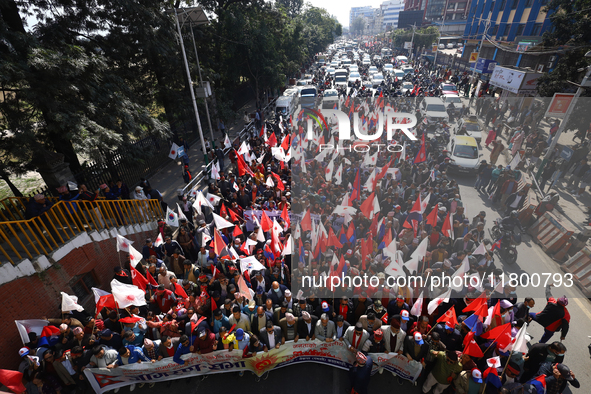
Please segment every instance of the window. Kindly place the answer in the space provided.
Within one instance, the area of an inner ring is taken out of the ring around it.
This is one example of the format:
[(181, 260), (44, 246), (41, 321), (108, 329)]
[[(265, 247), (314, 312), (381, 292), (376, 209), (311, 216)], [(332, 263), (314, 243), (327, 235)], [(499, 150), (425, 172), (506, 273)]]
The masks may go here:
[(518, 5), (519, 1), (520, 0), (512, 0), (511, 10), (512, 9), (516, 9)]
[(70, 287), (71, 287), (74, 293), (78, 298), (79, 302), (77, 303), (82, 304), (86, 298), (93, 295), (92, 287), (98, 287), (98, 281), (93, 270), (81, 276), (77, 276), (71, 283)]
[(516, 34), (516, 36), (520, 36), (524, 34), (523, 33), (525, 26), (524, 24), (520, 24), (517, 29)]
[(541, 32), (542, 24), (534, 24), (531, 35), (534, 36), (539, 36)]
[(528, 8), (526, 7), (531, 7), (533, 3), (533, 0), (526, 0), (525, 7)]
[(505, 27), (503, 34), (503, 36), (508, 36), (509, 34), (509, 33), (511, 26), (510, 24), (507, 24)]
[(506, 0), (502, 0), (501, 4), (499, 9), (502, 10), (504, 10), (506, 4)]
[(496, 26), (493, 26), (491, 31), (491, 35), (494, 36), (497, 34), (499, 26), (498, 25), (494, 25)]

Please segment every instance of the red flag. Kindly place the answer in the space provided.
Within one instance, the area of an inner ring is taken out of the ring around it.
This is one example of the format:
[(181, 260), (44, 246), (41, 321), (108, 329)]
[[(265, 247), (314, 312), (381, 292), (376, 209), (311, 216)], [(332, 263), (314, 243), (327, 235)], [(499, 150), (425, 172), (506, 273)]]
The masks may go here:
[(477, 309), (474, 313), (479, 316), (485, 318), (488, 316), (488, 305), (485, 303), (481, 305), (479, 309)]
[(110, 295), (101, 296), (97, 302), (96, 305), (97, 316), (103, 308), (108, 308), (113, 310), (117, 309), (117, 307), (116, 303), (112, 294), (108, 294)]
[(216, 302), (212, 297), (211, 300), (211, 310), (214, 311), (218, 309), (218, 307)]
[(347, 240), (349, 241), (354, 234), (354, 230), (355, 230), (353, 226), (353, 221), (351, 221), (347, 230), (346, 235)]
[(26, 389), (22, 382), (23, 376), (22, 372), (14, 371), (10, 370), (0, 369), (0, 382), (13, 392), (18, 393), (25, 393)]
[(448, 326), (454, 328), (458, 323), (456, 315), (454, 306), (451, 306), (442, 316), (437, 319), (437, 322), (443, 322)]
[(421, 202), (420, 193), (417, 193), (417, 198), (410, 212), (408, 213), (416, 212), (420, 213), (422, 212), (421, 207)]
[(261, 222), (260, 223), (263, 231), (266, 232), (273, 228), (273, 223), (264, 210), (262, 212)]
[[(207, 317), (203, 316), (196, 322), (191, 321), (191, 332), (192, 332), (198, 327), (200, 323), (204, 321), (206, 318)], [(212, 306), (215, 302), (212, 297)]]
[(302, 219), (300, 223), (300, 228), (301, 226), (302, 231), (310, 231), (312, 230), (311, 223), (311, 218), (310, 213), (311, 212), (307, 211), (306, 212)]
[(341, 274), (343, 272), (345, 265), (345, 261), (343, 256), (341, 255), (338, 266), (337, 267), (336, 271), (337, 275)]
[(480, 337), (486, 339), (490, 339), (497, 342), (501, 348), (506, 348), (511, 341), (512, 337), (511, 336), (511, 323), (507, 323), (500, 326), (495, 327), (495, 328), (480, 335)]
[(214, 228), (215, 233), (214, 234), (214, 246), (215, 254), (219, 256), (220, 256), (226, 246), (226, 245), (218, 230)]
[(220, 216), (224, 218), (225, 219), (228, 215), (227, 209), (222, 201), (220, 211)]
[(378, 226), (379, 212), (373, 219), (368, 230), (372, 236), (373, 237), (377, 237), (378, 230)]
[(472, 339), (465, 348), (464, 347), (463, 353), (468, 355), (472, 357), (479, 358), (484, 356), (483, 352), (482, 351), (476, 342)]
[(266, 143), (272, 147), (276, 147), (277, 143), (277, 140), (274, 132), (273, 132), (266, 142)]
[(289, 134), (287, 134), (284, 138), (282, 142), (281, 146), (287, 153), (287, 149), (288, 151), (290, 145), (290, 141)]
[(261, 128), (261, 130), (259, 134), (259, 137), (263, 137), (263, 136), (265, 132), (265, 126), (267, 125), (263, 124)]
[(119, 321), (123, 323), (130, 324), (136, 323), (142, 319), (141, 317), (131, 316), (129, 316), (124, 318), (119, 320)]
[(380, 172), (376, 177), (376, 180), (380, 180), (381, 179), (386, 175), (387, 171), (392, 163), (392, 159), (384, 166), (382, 168)]
[(426, 155), (425, 144), (423, 143), (420, 148), (418, 153), (413, 162), (415, 164), (426, 162)]
[(177, 283), (175, 283), (175, 291), (174, 293), (178, 296), (182, 297), (183, 299), (187, 299), (188, 297), (187, 293), (186, 292), (182, 286)]
[(241, 275), (238, 280), (238, 291), (245, 297), (250, 300), (251, 298), (252, 300), (251, 294), (245, 281), (243, 277)]
[(450, 213), (448, 212), (445, 219), (441, 229), (442, 234), (447, 237), (451, 237), (451, 233), (453, 230), (450, 223)]
[(130, 271), (132, 278), (132, 283), (140, 289), (145, 292), (146, 288), (149, 283), (149, 281), (137, 270), (131, 265), (130, 266)]
[(382, 317), (381, 319), (384, 324), (389, 324), (388, 319), (388, 313), (385, 313)]
[(373, 211), (374, 207), (374, 202), (375, 194), (373, 191), (367, 198), (360, 206), (360, 210), (364, 216), (371, 220), (371, 215)]
[(338, 248), (342, 248), (343, 245), (340, 243), (333, 231), (332, 227), (329, 228), (328, 241), (327, 246), (334, 246)]
[[(233, 222), (237, 221), (240, 222), (240, 218), (231, 208), (227, 210), (231, 218), (232, 223)], [(254, 202), (254, 199), (253, 200)]]
[(470, 312), (470, 311), (474, 312), (480, 309), (480, 307), (484, 304), (486, 304), (486, 294), (482, 293), (480, 296), (475, 299), (462, 310), (462, 312)]
[(284, 220), (288, 228), (290, 225), (290, 220), (289, 213), (287, 209), (287, 204), (284, 204), (282, 212), (280, 217)]
[(463, 345), (465, 349), (466, 347), (474, 337), (476, 332), (470, 331), (466, 335), (463, 341)]
[(427, 218), (426, 223), (430, 225), (434, 228), (435, 228), (437, 224), (437, 220), (438, 216), (437, 215), (438, 211), (437, 207), (434, 207), (431, 211)]
[(277, 187), (281, 190), (285, 190), (285, 185), (284, 187), (283, 182), (281, 178), (278, 174), (276, 174), (273, 172), (271, 172), (271, 175), (275, 178), (276, 182), (275, 182)]
[(243, 234), (243, 233), (240, 228), (240, 226), (236, 225), (233, 230), (233, 234), (232, 232), (233, 237), (236, 237)]
[(237, 160), (237, 164), (239, 176), (244, 176), (245, 174), (249, 174), (249, 175), (254, 177), (255, 176), (251, 169), (250, 168), (245, 162), (241, 155), (240, 155), (235, 151), (236, 156)]

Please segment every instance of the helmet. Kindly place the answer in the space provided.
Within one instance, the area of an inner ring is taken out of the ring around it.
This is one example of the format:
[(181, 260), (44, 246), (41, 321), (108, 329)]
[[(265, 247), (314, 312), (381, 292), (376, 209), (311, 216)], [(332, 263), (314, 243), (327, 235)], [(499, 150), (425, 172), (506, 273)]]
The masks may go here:
[(511, 217), (516, 218), (517, 218), (519, 214), (517, 210), (513, 210), (511, 213)]

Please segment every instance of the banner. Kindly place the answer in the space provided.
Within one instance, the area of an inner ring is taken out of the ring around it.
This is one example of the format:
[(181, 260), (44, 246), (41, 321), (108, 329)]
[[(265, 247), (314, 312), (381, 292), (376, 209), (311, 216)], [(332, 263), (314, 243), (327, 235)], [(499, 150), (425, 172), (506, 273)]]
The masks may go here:
[[(268, 352), (261, 352), (252, 357), (242, 358), (242, 351), (236, 349), (232, 351), (224, 350), (202, 355), (190, 353), (181, 357), (185, 361), (185, 365), (178, 365), (170, 357), (154, 363), (142, 363), (116, 367), (112, 369), (88, 368), (84, 370), (85, 374), (94, 390), (97, 394), (136, 383), (153, 383), (186, 378), (208, 374), (245, 371), (250, 371), (260, 377), (266, 372), (294, 364), (307, 362), (323, 364), (347, 370), (352, 366), (355, 360), (355, 354), (349, 351), (344, 343), (339, 341), (329, 343), (316, 341), (287, 342), (278, 349), (274, 349)], [(421, 364), (415, 361), (409, 362), (407, 358), (396, 353), (376, 353), (370, 355), (374, 362), (372, 376), (381, 368), (396, 373), (400, 378), (416, 381), (422, 369)]]

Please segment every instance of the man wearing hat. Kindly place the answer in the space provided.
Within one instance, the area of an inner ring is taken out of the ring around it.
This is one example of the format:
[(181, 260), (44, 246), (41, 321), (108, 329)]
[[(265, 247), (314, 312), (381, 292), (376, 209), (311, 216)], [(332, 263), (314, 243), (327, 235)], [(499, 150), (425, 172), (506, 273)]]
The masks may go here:
[(352, 387), (351, 394), (368, 394), (368, 388), (372, 370), (373, 366), (373, 360), (361, 352), (356, 352), (356, 360), (352, 367), (349, 370), (349, 374), (351, 382)]
[(315, 311), (316, 316), (320, 318), (322, 314), (327, 314), (331, 320), (336, 316), (336, 315), (332, 306), (326, 301), (324, 301), (320, 303), (316, 309), (316, 313)]
[(281, 344), (285, 344), (285, 341), (291, 341), (296, 339), (297, 333), (297, 326), (298, 318), (291, 313), (287, 312), (283, 318), (279, 320), (279, 326), (281, 329), (281, 333), (282, 337)]
[(197, 335), (193, 337), (193, 353), (202, 354), (212, 353), (217, 347), (216, 335), (207, 328), (203, 328), (200, 325), (197, 329)]
[(372, 343), (369, 340), (370, 334), (363, 327), (362, 323), (358, 322), (355, 325), (348, 328), (343, 339), (346, 346), (351, 352), (356, 352), (358, 351), (367, 352)]
[[(371, 353), (388, 353), (385, 346), (385, 342), (383, 340), (384, 337), (383, 332), (381, 329), (376, 329), (374, 332), (373, 338), (371, 340), (371, 345), (369, 349), (370, 354)], [(384, 369), (380, 368), (380, 373), (382, 373)]]
[(297, 342), (301, 338), (307, 341), (315, 339), (315, 331), (318, 320), (316, 316), (310, 314), (310, 312), (303, 310), (299, 319), (298, 317), (297, 330), (297, 335), (293, 342)]
[(551, 393), (562, 394), (565, 390), (568, 384), (576, 388), (580, 388), (580, 382), (575, 378), (575, 374), (571, 371), (569, 367), (561, 363), (552, 363), (548, 362), (543, 364), (540, 368), (538, 375), (545, 375), (546, 387), (546, 393)]
[(382, 326), (382, 320), (376, 318), (376, 317), (375, 313), (371, 312), (370, 312), (366, 315), (364, 315), (360, 317), (358, 321), (362, 324), (363, 329), (367, 330), (368, 332), (372, 333), (376, 330), (381, 328)]
[(423, 341), (423, 336), (420, 332), (416, 332), (412, 335), (408, 335), (405, 340), (404, 345), (404, 354), (408, 359), (409, 361), (414, 360), (421, 363), (424, 369), (426, 364), (424, 360), (428, 355), (429, 351), (429, 345)]
[(377, 319), (381, 320), (382, 317), (387, 313), (385, 308), (384, 308), (380, 299), (374, 301), (372, 305), (369, 306), (365, 314), (370, 314), (368, 313), (372, 312), (375, 314)]
[(111, 329), (106, 329), (99, 333), (99, 344), (111, 349), (118, 350), (123, 346), (122, 339), (121, 335), (117, 332), (113, 332)]
[(568, 304), (568, 298), (564, 296), (557, 299), (552, 296), (551, 291), (552, 284), (549, 284), (546, 289), (547, 304), (543, 310), (535, 315), (534, 320), (544, 327), (544, 334), (539, 342), (541, 343), (545, 343), (553, 336), (556, 331), (561, 331), (561, 342), (565, 339), (569, 331), (570, 315), (566, 307)]
[(538, 371), (542, 365), (547, 362), (556, 363), (562, 363), (564, 360), (564, 356), (567, 349), (562, 342), (556, 341), (550, 344), (541, 343), (533, 344), (524, 358), (525, 362), (523, 366), (524, 371), (521, 378), (521, 382), (525, 382), (537, 376)]
[(462, 365), (458, 358), (457, 354), (453, 351), (448, 349), (444, 352), (440, 352), (430, 351), (435, 357), (436, 361), (432, 371), (428, 375), (422, 387), (422, 392), (426, 394), (434, 386), (433, 394), (441, 394), (451, 383), (462, 370)]
[(44, 194), (38, 194), (28, 201), (26, 209), (25, 216), (26, 219), (30, 219), (41, 215), (48, 211), (54, 204), (48, 200), (46, 200)]
[(481, 371), (476, 368), (475, 369), (462, 371), (459, 375), (454, 381), (457, 394), (470, 394), (475, 393), (480, 394), (484, 392), (484, 386)]

